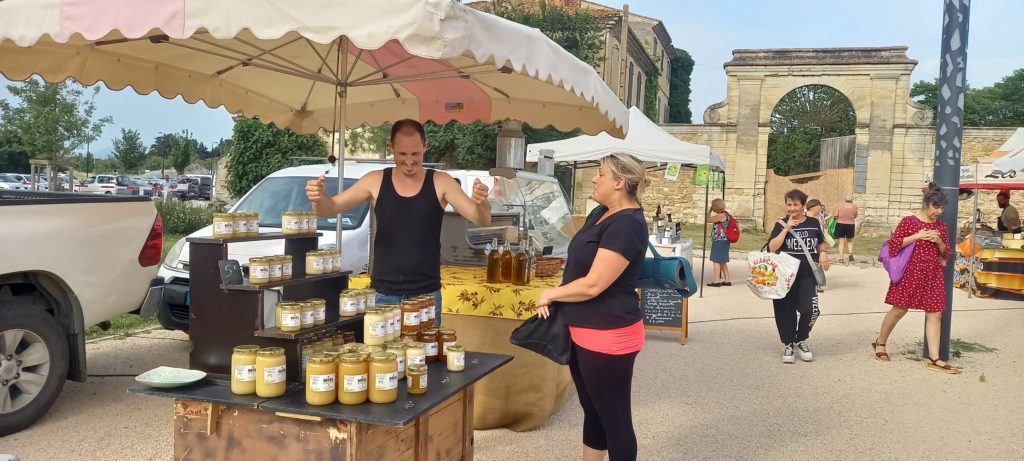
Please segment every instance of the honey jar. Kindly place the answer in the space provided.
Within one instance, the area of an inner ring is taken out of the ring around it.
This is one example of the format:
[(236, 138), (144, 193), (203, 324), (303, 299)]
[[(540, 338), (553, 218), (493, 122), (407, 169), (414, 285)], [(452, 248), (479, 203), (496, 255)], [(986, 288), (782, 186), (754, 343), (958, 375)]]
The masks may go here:
[(334, 402), (337, 397), (336, 383), (337, 379), (337, 363), (334, 357), (321, 354), (311, 356), (307, 365), (307, 377), (305, 381), (305, 392), (306, 402), (310, 405), (327, 405)]
[(439, 352), (438, 347), (437, 329), (431, 328), (420, 332), (418, 338), (419, 342), (422, 342), (425, 352), (427, 364), (437, 361)]
[(281, 303), (281, 321), (277, 327), (283, 332), (296, 332), (302, 330), (302, 305), (298, 303), (291, 302), (287, 303)]
[(407, 372), (407, 392), (410, 394), (417, 395), (426, 393), (428, 385), (428, 369), (426, 365), (409, 365)]
[(249, 395), (255, 393), (256, 389), (256, 358), (259, 347), (254, 345), (241, 345), (233, 348), (231, 359), (232, 372), (230, 385), (232, 393), (239, 395)]
[(463, 371), (465, 367), (465, 348), (461, 345), (448, 346), (446, 353), (447, 361), (447, 369), (450, 371)]
[(255, 389), (257, 396), (265, 398), (271, 398), (280, 396), (284, 394), (286, 389), (286, 382), (287, 374), (285, 352), (284, 348), (280, 347), (269, 347), (258, 350), (255, 362), (256, 370), (256, 378)]
[(391, 403), (395, 401), (397, 397), (397, 387), (398, 383), (397, 370), (397, 363), (395, 354), (385, 352), (371, 354), (369, 358), (369, 382), (368, 397), (371, 402), (380, 404), (385, 403)]
[(450, 346), (457, 344), (457, 340), (456, 331), (451, 329), (441, 329), (438, 333), (438, 341), (439, 361), (446, 361), (447, 349)]
[(213, 217), (213, 237), (219, 239), (228, 239), (234, 237), (234, 216), (230, 213), (215, 213)]
[(338, 373), (339, 379), (338, 400), (341, 404), (350, 405), (355, 405), (363, 403), (368, 399), (368, 366), (365, 355), (360, 353), (346, 353), (339, 357), (338, 367), (339, 365)]
[(270, 283), (270, 265), (266, 257), (254, 257), (249, 259), (249, 281), (251, 285), (258, 285)]

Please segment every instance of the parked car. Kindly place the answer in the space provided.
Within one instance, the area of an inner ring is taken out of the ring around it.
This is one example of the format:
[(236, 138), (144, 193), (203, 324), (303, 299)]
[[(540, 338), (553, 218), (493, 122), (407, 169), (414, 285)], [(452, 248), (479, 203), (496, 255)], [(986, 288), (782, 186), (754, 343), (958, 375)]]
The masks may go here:
[(26, 190), (29, 188), (22, 185), (22, 182), (15, 177), (11, 175), (7, 174), (0, 174), (0, 190)]
[(153, 186), (144, 181), (137, 179), (132, 179), (133, 186), (136, 187), (139, 193), (136, 195), (141, 195), (147, 197), (156, 197), (161, 195), (153, 191)]
[(12, 177), (20, 183), (24, 190), (30, 190), (32, 183), (30, 175), (26, 174), (14, 173), (6, 173), (7, 175)]
[(120, 175), (96, 175), (81, 182), (75, 189), (78, 192), (93, 193), (111, 195), (115, 194), (130, 195), (128, 187), (130, 183), (130, 179), (126, 176)]
[(162, 223), (152, 201), (141, 197), (103, 196), (54, 192), (20, 191), (0, 191), (0, 222), (20, 224), (0, 227), (0, 241), (17, 243), (0, 245), (0, 424), (0, 438), (28, 427), (44, 415), (57, 399), (66, 379), (85, 382), (87, 375), (86, 364), (85, 329), (124, 313), (140, 310), (154, 311), (162, 293), (162, 279), (155, 277), (162, 250)]
[(199, 183), (198, 179), (186, 177), (180, 177), (177, 181), (174, 191), (172, 195), (180, 200), (193, 200), (199, 198)]
[(196, 190), (192, 198), (202, 200), (211, 200), (213, 196), (214, 181), (212, 175), (200, 175), (192, 174), (185, 177), (191, 181), (196, 183)]

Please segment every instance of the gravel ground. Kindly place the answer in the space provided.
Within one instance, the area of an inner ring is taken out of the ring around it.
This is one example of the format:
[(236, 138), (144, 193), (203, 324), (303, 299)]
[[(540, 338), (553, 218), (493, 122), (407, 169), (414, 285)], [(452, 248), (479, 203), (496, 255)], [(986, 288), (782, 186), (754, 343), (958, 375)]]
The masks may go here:
[[(829, 272), (829, 286), (821, 299), (822, 312), (811, 338), (815, 362), (787, 365), (780, 363), (781, 352), (769, 302), (757, 300), (741, 285), (725, 288), (705, 288), (704, 299), (691, 299), (690, 336), (686, 346), (679, 345), (677, 335), (652, 330), (638, 360), (634, 379), (633, 406), (641, 460), (691, 459), (1024, 459), (1024, 400), (1019, 398), (1024, 387), (1024, 303), (969, 298), (957, 290), (952, 336), (999, 349), (992, 353), (969, 353), (951, 362), (965, 371), (956, 377), (928, 370), (919, 357), (924, 315), (915, 312), (904, 319), (888, 342), (892, 363), (875, 362), (870, 346), (887, 306), (882, 303), (887, 279), (882, 269), (839, 265)], [(92, 460), (167, 460), (172, 454), (172, 404), (168, 400), (125, 393), (131, 378), (91, 376), (87, 384), (69, 382), (52, 410), (31, 429), (0, 439), (0, 453), (15, 453), (23, 460), (87, 459)], [(482, 460), (545, 460), (578, 458), (583, 413), (573, 397), (543, 428), (523, 433), (502, 430), (476, 431), (476, 458)], [(188, 343), (181, 333), (151, 331), (123, 340), (108, 340), (89, 344), (89, 374), (137, 374), (159, 365), (187, 366)], [(734, 280), (742, 280), (746, 262), (733, 260)]]

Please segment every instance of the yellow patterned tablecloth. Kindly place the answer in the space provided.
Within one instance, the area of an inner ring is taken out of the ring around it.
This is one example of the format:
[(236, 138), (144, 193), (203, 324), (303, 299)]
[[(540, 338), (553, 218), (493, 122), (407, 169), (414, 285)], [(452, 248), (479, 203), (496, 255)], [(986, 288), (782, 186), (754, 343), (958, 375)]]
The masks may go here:
[[(558, 286), (561, 280), (561, 272), (554, 276), (536, 279), (528, 286), (518, 286), (504, 283), (494, 284), (486, 283), (486, 268), (472, 266), (442, 266), (441, 275), (442, 313), (480, 316), (523, 320), (533, 315), (537, 309), (536, 302), (541, 291), (548, 288)], [(350, 277), (350, 288), (366, 288), (370, 281), (368, 274)]]
[[(529, 431), (543, 426), (571, 395), (573, 387), (568, 367), (561, 366), (540, 355), (510, 344), (509, 339), (512, 331), (535, 312), (537, 299), (541, 290), (559, 285), (562, 273), (550, 277), (537, 279), (529, 286), (524, 287), (507, 284), (485, 284), (486, 271), (485, 267), (442, 266), (442, 325), (457, 330), (458, 341), (469, 350), (512, 355), (514, 360), (484, 378), (474, 385), (474, 429), (508, 428), (515, 431)], [(350, 277), (350, 288), (364, 288), (370, 285), (369, 275)]]

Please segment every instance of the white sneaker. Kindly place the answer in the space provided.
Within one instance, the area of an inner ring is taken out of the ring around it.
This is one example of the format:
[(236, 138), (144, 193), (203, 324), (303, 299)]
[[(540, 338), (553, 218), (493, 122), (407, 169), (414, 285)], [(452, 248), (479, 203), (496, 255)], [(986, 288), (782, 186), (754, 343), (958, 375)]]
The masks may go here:
[(802, 361), (809, 362), (813, 361), (813, 354), (805, 340), (796, 344), (796, 351)]
[(793, 344), (789, 344), (785, 346), (784, 352), (782, 358), (782, 362), (785, 363), (791, 364), (795, 363), (795, 352)]

